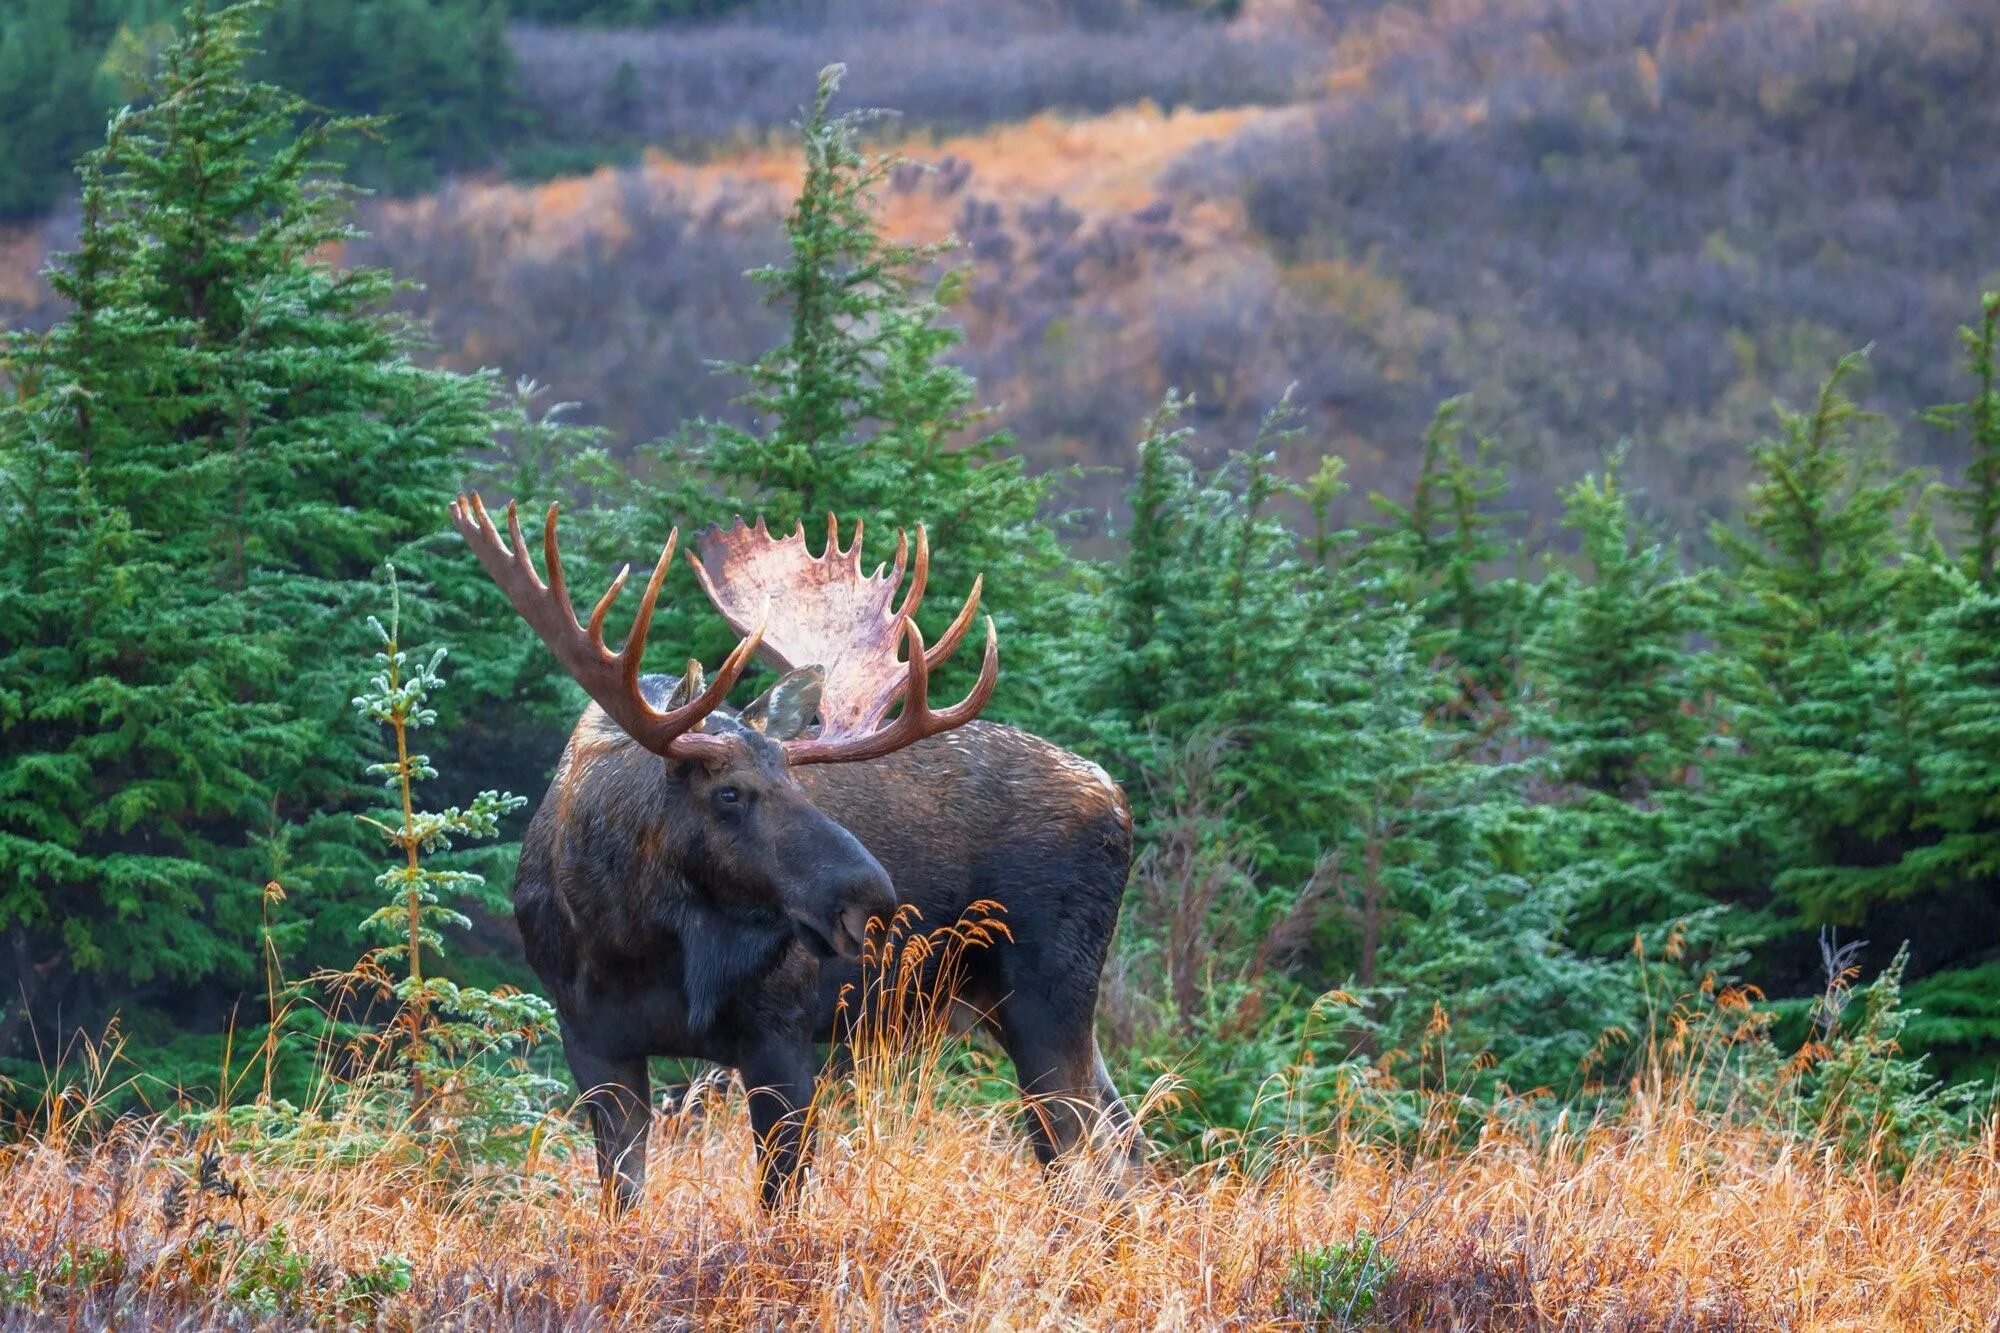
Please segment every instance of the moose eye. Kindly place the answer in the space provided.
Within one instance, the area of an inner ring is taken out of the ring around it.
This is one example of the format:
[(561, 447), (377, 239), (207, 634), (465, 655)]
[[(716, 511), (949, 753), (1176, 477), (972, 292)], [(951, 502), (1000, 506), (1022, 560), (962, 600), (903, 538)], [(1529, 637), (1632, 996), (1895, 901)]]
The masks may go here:
[(712, 794), (712, 802), (720, 810), (730, 810), (739, 806), (742, 800), (742, 795), (739, 789), (733, 786), (727, 786), (716, 789)]

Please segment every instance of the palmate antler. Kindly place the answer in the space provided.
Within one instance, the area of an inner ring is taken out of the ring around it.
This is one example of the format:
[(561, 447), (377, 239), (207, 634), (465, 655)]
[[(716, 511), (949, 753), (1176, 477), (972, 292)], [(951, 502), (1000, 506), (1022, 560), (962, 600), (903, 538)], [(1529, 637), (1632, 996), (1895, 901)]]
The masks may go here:
[[(892, 606), (910, 554), (907, 534), (901, 533), (892, 568), (864, 575), (861, 568), (862, 525), (858, 520), (849, 547), (840, 548), (837, 519), (829, 515), (827, 545), (819, 557), (809, 553), (803, 523), (788, 538), (772, 538), (763, 522), (708, 529), (697, 539), (696, 574), (712, 603), (740, 633), (756, 607), (767, 603), (784, 607), (782, 619), (763, 638), (763, 653), (785, 669), (817, 664), (823, 670), (820, 735), (784, 743), (791, 764), (872, 759), (970, 722), (988, 702), (998, 681), (997, 633), (988, 617), (986, 646), (978, 680), (962, 702), (938, 712), (928, 704), (928, 674), (955, 652), (977, 613), (984, 579), (976, 579), (967, 601), (935, 647), (927, 651), (915, 617), (928, 582), (929, 552), (926, 530), (919, 524), (911, 586), (900, 608)], [(882, 724), (900, 694), (903, 706), (893, 722)], [(898, 642), (907, 643), (907, 660), (897, 659)]]
[(543, 542), (548, 584), (538, 577), (521, 531), (516, 505), (510, 502), (505, 513), (512, 545), (500, 536), (477, 493), (462, 494), (449, 506), (452, 521), (517, 610), (591, 698), (640, 745), (666, 757), (694, 759), (721, 755), (729, 744), (724, 738), (699, 732), (699, 723), (721, 704), (754, 655), (763, 632), (761, 623), (741, 640), (705, 692), (685, 705), (661, 712), (643, 697), (638, 683), (647, 632), (678, 541), (678, 529), (671, 532), (646, 588), (625, 645), (614, 654), (603, 641), (603, 618), (629, 578), (630, 566), (624, 567), (597, 603), (586, 627), (578, 622), (566, 589), (557, 543), (557, 506), (551, 503), (544, 525)]
[[(783, 741), (788, 763), (853, 762), (879, 757), (971, 721), (988, 702), (998, 681), (997, 635), (989, 616), (981, 674), (966, 699), (940, 712), (928, 707), (928, 673), (957, 650), (977, 611), (983, 580), (976, 579), (969, 598), (936, 647), (927, 652), (914, 616), (923, 598), (929, 563), (927, 536), (919, 524), (912, 584), (901, 608), (890, 609), (908, 557), (907, 535), (901, 534), (892, 573), (860, 571), (861, 524), (847, 550), (839, 548), (837, 521), (830, 516), (827, 550), (815, 558), (807, 550), (802, 525), (789, 539), (771, 539), (763, 523), (708, 530), (699, 540), (700, 558), (689, 555), (703, 590), (743, 637), (705, 691), (681, 707), (659, 712), (644, 697), (638, 684), (646, 634), (679, 538), (673, 530), (648, 583), (626, 644), (614, 654), (603, 641), (603, 620), (630, 575), (626, 566), (598, 601), (586, 626), (578, 622), (566, 590), (556, 538), (557, 507), (551, 504), (542, 533), (548, 583), (537, 575), (512, 502), (506, 512), (510, 541), (501, 536), (476, 493), (461, 494), (450, 507), (452, 521), (515, 607), (571, 675), (620, 727), (650, 751), (676, 758), (716, 757), (730, 742), (697, 729), (722, 702), (760, 646), (784, 669), (814, 664), (823, 668), (820, 735)], [(779, 627), (768, 625), (773, 604), (785, 608)], [(892, 723), (882, 722), (900, 694), (903, 706)], [(897, 659), (898, 641), (907, 641), (908, 661)]]

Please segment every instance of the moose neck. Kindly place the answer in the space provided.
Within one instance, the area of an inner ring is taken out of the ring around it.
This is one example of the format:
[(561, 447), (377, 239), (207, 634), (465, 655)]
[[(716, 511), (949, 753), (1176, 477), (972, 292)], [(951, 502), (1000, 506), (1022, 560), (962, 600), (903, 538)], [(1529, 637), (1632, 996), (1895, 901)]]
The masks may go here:
[(703, 900), (703, 894), (679, 872), (632, 882), (633, 894), (613, 908), (623, 919), (615, 926), (602, 915), (588, 914), (579, 922), (571, 956), (582, 966), (571, 974), (573, 1010), (585, 1019), (591, 1046), (606, 1055), (653, 1053), (726, 1060), (729, 1053), (716, 1047), (722, 1019), (733, 1003), (752, 995), (796, 952), (799, 963), (817, 971), (783, 919), (731, 912)]
[(690, 901), (679, 930), (682, 990), (690, 1034), (707, 1034), (731, 997), (752, 987), (770, 973), (796, 944), (788, 922), (748, 922)]

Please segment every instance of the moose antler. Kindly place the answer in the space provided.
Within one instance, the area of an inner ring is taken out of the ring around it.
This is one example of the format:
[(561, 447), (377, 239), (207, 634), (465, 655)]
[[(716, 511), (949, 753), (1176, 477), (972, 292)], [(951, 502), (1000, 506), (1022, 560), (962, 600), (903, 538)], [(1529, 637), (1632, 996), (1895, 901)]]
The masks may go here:
[[(986, 650), (977, 682), (963, 701), (938, 713), (928, 706), (928, 674), (955, 652), (977, 614), (984, 578), (977, 578), (964, 605), (936, 646), (927, 651), (915, 618), (928, 581), (929, 551), (926, 530), (919, 524), (911, 586), (900, 608), (892, 605), (910, 553), (907, 533), (900, 533), (892, 568), (865, 575), (861, 569), (862, 523), (857, 521), (850, 546), (841, 549), (836, 518), (829, 514), (827, 545), (818, 557), (809, 552), (803, 523), (788, 538), (772, 538), (761, 518), (753, 528), (739, 520), (728, 531), (714, 526), (702, 533), (690, 558), (704, 591), (723, 616), (741, 633), (754, 606), (783, 604), (785, 618), (763, 637), (763, 654), (785, 669), (815, 664), (824, 670), (820, 735), (784, 742), (789, 763), (841, 762), (875, 758), (971, 721), (990, 699), (998, 679), (997, 635), (988, 617)], [(904, 703), (893, 723), (882, 724), (900, 694)], [(907, 660), (897, 658), (899, 640), (907, 640)]]
[(647, 632), (678, 541), (678, 529), (671, 532), (645, 591), (624, 646), (613, 654), (602, 637), (604, 617), (630, 576), (629, 564), (618, 574), (592, 611), (587, 628), (578, 622), (566, 589), (557, 543), (557, 505), (551, 503), (544, 525), (543, 544), (548, 583), (539, 578), (524, 541), (515, 503), (508, 503), (506, 515), (511, 543), (501, 537), (477, 493), (460, 494), (450, 507), (452, 521), (514, 606), (568, 672), (622, 729), (643, 747), (664, 756), (686, 759), (721, 753), (725, 739), (695, 730), (704, 718), (718, 707), (748, 664), (764, 632), (761, 622), (738, 643), (708, 688), (692, 701), (662, 713), (644, 698), (638, 682)]

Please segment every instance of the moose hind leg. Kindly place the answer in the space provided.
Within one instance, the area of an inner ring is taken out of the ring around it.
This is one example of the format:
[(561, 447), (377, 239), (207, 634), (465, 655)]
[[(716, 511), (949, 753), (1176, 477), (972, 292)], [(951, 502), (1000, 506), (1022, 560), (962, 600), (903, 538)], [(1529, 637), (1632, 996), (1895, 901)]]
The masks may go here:
[(1093, 1034), (1091, 1044), (1102, 1134), (1121, 1152), (1129, 1166), (1137, 1168), (1143, 1157), (1143, 1150), (1136, 1119), (1109, 1074)]
[(1084, 1005), (1079, 1016), (1055, 1009), (1037, 1000), (1012, 999), (1002, 1006), (999, 1025), (1002, 1043), (1014, 1063), (1023, 1097), (1025, 1129), (1038, 1158), (1046, 1167), (1087, 1142), (1095, 1154), (1115, 1157), (1121, 1172), (1137, 1162), (1139, 1150), (1135, 1121), (1106, 1072), (1091, 1026), (1092, 1006)]
[(621, 1214), (636, 1205), (642, 1194), (646, 1174), (647, 1142), (651, 1118), (649, 1073), (644, 1059), (606, 1060), (590, 1053), (571, 1040), (564, 1040), (568, 1062), (579, 1087), (584, 1090), (595, 1140), (600, 1187), (605, 1190), (608, 1211)]
[(1093, 1030), (1100, 980), (1113, 934), (1130, 859), (1129, 818), (1120, 811), (1055, 835), (1042, 847), (992, 865), (984, 896), (1010, 903), (1009, 941), (990, 952), (990, 991), (1002, 997), (991, 1018), (1015, 1067), (1024, 1098), (1026, 1129), (1038, 1156), (1046, 1166), (1079, 1146), (1088, 1146), (1093, 1164), (1111, 1168), (1124, 1184), (1141, 1150), (1133, 1117), (1106, 1075)]

